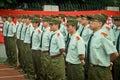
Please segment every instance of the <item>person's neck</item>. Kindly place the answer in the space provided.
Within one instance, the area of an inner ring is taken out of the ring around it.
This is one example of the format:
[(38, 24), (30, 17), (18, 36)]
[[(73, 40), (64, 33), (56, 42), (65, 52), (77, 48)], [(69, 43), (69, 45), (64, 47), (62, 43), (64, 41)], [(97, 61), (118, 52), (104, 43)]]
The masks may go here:
[(94, 33), (101, 29), (100, 27), (98, 28), (93, 30), (93, 34)]
[(58, 29), (57, 29), (52, 32), (54, 32), (58, 31)]
[(13, 21), (8, 21), (11, 23)]
[(89, 24), (87, 23), (83, 25), (85, 27)]
[(48, 24), (45, 28), (44, 26), (45, 29), (49, 27), (49, 26)]
[(22, 21), (19, 21), (20, 24)]
[(77, 31), (73, 31), (72, 33), (71, 31), (71, 35), (75, 34), (76, 32)]
[(2, 22), (4, 22), (8, 21), (6, 20), (4, 21)]
[(37, 29), (38, 27), (39, 26), (34, 26), (34, 29)]
[(30, 23), (26, 23), (27, 27)]

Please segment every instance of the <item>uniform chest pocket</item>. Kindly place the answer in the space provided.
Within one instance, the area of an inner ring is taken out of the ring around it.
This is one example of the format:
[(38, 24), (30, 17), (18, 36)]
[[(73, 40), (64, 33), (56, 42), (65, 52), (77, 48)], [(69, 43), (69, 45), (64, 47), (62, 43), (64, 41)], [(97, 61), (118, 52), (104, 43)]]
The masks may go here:
[(53, 41), (51, 43), (55, 45), (56, 43), (56, 39), (55, 38), (51, 40)]
[(74, 50), (75, 48), (76, 50), (76, 44), (73, 43), (69, 45), (70, 49)]
[(98, 49), (101, 48), (101, 43), (96, 43), (95, 45), (94, 43), (94, 48)]

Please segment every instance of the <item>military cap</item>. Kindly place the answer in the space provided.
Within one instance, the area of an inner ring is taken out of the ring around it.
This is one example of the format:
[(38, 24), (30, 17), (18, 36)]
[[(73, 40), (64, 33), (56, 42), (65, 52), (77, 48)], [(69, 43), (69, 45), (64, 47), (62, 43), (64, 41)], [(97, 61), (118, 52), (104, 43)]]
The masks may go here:
[(42, 18), (42, 21), (47, 21), (48, 22), (52, 19), (50, 18), (52, 17), (46, 16)]
[(34, 17), (36, 17), (40, 18), (40, 15), (38, 14), (34, 14)]
[(1, 17), (7, 19), (8, 17), (9, 16), (5, 15)]
[(66, 16), (63, 14), (59, 14), (58, 17), (64, 18)]
[(71, 19), (77, 19), (77, 17), (75, 16), (70, 15), (66, 18)]
[(62, 22), (58, 19), (53, 19), (50, 21), (50, 25), (56, 24), (60, 24)]
[(91, 15), (80, 15), (80, 16), (84, 21), (84, 19), (87, 20), (91, 20)]
[(106, 21), (105, 17), (99, 14), (96, 14), (92, 16), (92, 20), (98, 20), (98, 21), (103, 23), (103, 25)]
[(100, 15), (104, 16), (106, 21), (107, 21), (108, 17), (106, 14), (102, 14)]
[(33, 19), (33, 15), (27, 15), (26, 18), (29, 18), (31, 21)]
[(36, 17), (32, 19), (32, 23), (40, 23), (40, 19)]
[(9, 15), (8, 17), (12, 18), (13, 19), (14, 19), (14, 15)]
[(115, 21), (120, 21), (120, 16), (116, 16), (112, 17), (114, 20)]
[(56, 18), (56, 16), (54, 15), (50, 15), (51, 18)]
[(22, 18), (22, 15), (18, 15), (17, 18)]
[(28, 16), (24, 14), (23, 16), (22, 14), (22, 18), (26, 19), (27, 17)]
[(77, 26), (78, 22), (76, 19), (68, 19), (67, 22), (67, 27), (68, 25)]
[(91, 20), (92, 19), (92, 15), (88, 15), (86, 16), (88, 20)]

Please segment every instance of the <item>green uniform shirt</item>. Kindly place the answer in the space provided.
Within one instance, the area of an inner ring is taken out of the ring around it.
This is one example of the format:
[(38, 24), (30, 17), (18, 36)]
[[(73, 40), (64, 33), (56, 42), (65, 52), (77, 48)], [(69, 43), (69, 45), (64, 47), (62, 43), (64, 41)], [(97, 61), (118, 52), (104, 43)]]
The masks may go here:
[[(108, 35), (109, 37), (110, 35), (110, 40), (113, 41), (115, 41), (115, 37), (114, 36), (113, 30), (109, 25), (105, 24), (104, 24), (102, 28), (104, 32), (105, 31)], [(107, 28), (107, 26), (109, 27), (111, 28)]]
[(7, 30), (7, 29), (9, 22), (7, 21), (5, 21), (3, 25), (3, 36), (6, 36)]
[(24, 39), (24, 43), (26, 43), (30, 44), (30, 40), (32, 33), (34, 29), (32, 25), (33, 24), (28, 24), (30, 25), (26, 26), (27, 28)]
[(65, 41), (66, 41), (68, 32), (67, 33), (67, 28), (65, 27), (63, 23), (60, 24), (60, 29), (59, 29), (63, 36)]
[(9, 37), (13, 37), (15, 35), (16, 29), (15, 24), (13, 22), (9, 22), (8, 26), (9, 25), (8, 29), (7, 27), (8, 31), (7, 36)]
[(24, 22), (23, 27), (20, 34), (21, 36), (21, 38), (19, 39), (24, 40), (26, 30), (27, 30), (26, 24)]
[(49, 48), (50, 35), (51, 31), (50, 33), (50, 27), (46, 28), (44, 28), (42, 35), (43, 33), (43, 35), (41, 39), (42, 39), (42, 46), (41, 44), (42, 48), (41, 46), (41, 51), (47, 51)]
[(65, 43), (63, 35), (61, 34), (59, 30), (52, 33), (53, 34), (54, 34), (51, 41), (50, 50), (50, 54), (51, 56), (55, 55), (60, 54), (60, 49), (65, 49)]
[(42, 30), (44, 30), (44, 28), (43, 25), (42, 27), (43, 23), (40, 23), (39, 28)]
[(85, 44), (83, 40), (79, 35), (77, 32), (75, 34), (71, 35), (71, 39), (69, 45), (67, 54), (66, 59), (66, 61), (71, 63), (74, 64), (80, 64), (81, 62), (79, 56), (81, 54), (85, 54)]
[(113, 44), (111, 40), (108, 39), (109, 37), (107, 33), (105, 33), (102, 29), (94, 33), (94, 35), (91, 40), (90, 53), (90, 63), (96, 65), (102, 66), (106, 66), (106, 67), (110, 66), (110, 55), (115, 52), (117, 52), (116, 48)]
[[(114, 30), (115, 38), (115, 43), (116, 45), (119, 44), (119, 52), (118, 52), (120, 55), (120, 43), (116, 43), (118, 42), (117, 41), (120, 31), (120, 27), (119, 27)], [(120, 38), (119, 41), (120, 42)]]
[(35, 28), (32, 38), (32, 50), (40, 50), (40, 46), (41, 36), (42, 31), (38, 28), (36, 30)]
[(16, 35), (17, 39), (20, 39), (20, 35), (21, 31), (20, 33), (23, 23), (21, 22), (17, 24), (16, 27)]
[[(81, 36), (83, 39), (85, 43), (86, 44), (89, 38), (89, 35), (94, 32), (87, 27), (90, 25), (86, 25), (88, 26), (85, 26)], [(82, 28), (80, 32), (78, 32), (79, 36), (83, 28), (83, 26), (80, 27)]]
[(77, 32), (80, 33), (83, 27), (78, 21), (77, 28), (78, 26)]

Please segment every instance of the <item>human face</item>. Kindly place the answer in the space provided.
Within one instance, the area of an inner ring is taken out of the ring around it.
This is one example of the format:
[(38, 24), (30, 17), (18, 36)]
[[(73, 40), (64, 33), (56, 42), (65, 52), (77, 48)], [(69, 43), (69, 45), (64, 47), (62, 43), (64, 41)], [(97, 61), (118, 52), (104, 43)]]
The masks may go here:
[(77, 19), (80, 24), (82, 20), (82, 19), (83, 18), (78, 17), (80, 18)]
[(67, 29), (68, 33), (72, 34), (74, 30), (74, 27), (71, 25), (67, 25)]
[(37, 28), (38, 27), (38, 23), (33, 22), (32, 24), (34, 28)]
[(23, 17), (22, 22), (25, 23), (26, 21), (25, 17), (24, 19)]
[(3, 17), (2, 20), (4, 22), (7, 20)]
[(22, 18), (18, 18), (18, 22), (21, 22), (22, 20)]
[(82, 25), (86, 25), (88, 23), (88, 19), (84, 17), (81, 18), (81, 23)]
[(116, 26), (119, 27), (120, 25), (120, 20), (118, 21), (116, 21)]
[(43, 21), (43, 27), (47, 28), (46, 27), (48, 26), (48, 22), (47, 21)]
[(29, 24), (30, 23), (30, 19), (28, 17), (26, 20), (26, 24)]
[(55, 31), (58, 29), (58, 25), (56, 24), (52, 24), (54, 25), (50, 25), (50, 30), (54, 32)]
[(62, 22), (63, 22), (63, 18), (62, 17), (58, 17), (58, 19)]
[(95, 31), (102, 27), (102, 22), (100, 22), (97, 20), (91, 20), (90, 23), (90, 29), (94, 31)]
[(13, 19), (10, 17), (8, 17), (8, 21), (11, 22), (12, 22)]

